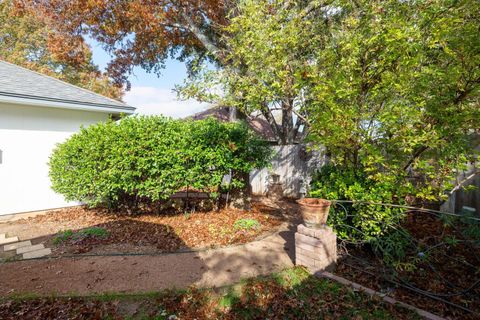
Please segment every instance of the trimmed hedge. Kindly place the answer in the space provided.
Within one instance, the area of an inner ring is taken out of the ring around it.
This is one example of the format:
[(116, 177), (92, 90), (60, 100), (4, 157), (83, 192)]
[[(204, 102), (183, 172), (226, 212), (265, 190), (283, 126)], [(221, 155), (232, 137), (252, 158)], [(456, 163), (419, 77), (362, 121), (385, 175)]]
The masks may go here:
[[(187, 120), (178, 120), (157, 116), (138, 116), (125, 118), (117, 122), (111, 121), (87, 127), (57, 146), (50, 158), (50, 175), (53, 190), (65, 196), (68, 201), (81, 201), (90, 206), (107, 205), (112, 208), (123, 206), (130, 208), (135, 207), (142, 202), (154, 202), (167, 199), (175, 193), (187, 188), (209, 193), (216, 198), (221, 191), (240, 189), (245, 187), (241, 177), (253, 169), (267, 166), (271, 151), (267, 144), (259, 139), (242, 123), (222, 123), (213, 119), (197, 121)], [(233, 177), (229, 183), (222, 182), (225, 175), (233, 171)]]

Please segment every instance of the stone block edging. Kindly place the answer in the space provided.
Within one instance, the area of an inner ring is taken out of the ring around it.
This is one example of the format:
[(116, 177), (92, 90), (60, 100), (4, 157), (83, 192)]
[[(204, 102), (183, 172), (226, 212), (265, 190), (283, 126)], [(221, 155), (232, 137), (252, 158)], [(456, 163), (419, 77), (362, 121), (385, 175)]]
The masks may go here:
[(425, 319), (430, 320), (448, 320), (444, 318), (414, 306), (397, 300), (382, 293), (369, 288), (363, 286), (359, 284), (338, 276), (326, 271), (322, 271), (314, 273), (314, 275), (320, 278), (324, 278), (332, 280), (337, 282), (343, 285), (349, 286), (355, 289), (363, 292), (371, 296), (378, 296), (384, 301), (391, 304), (395, 305), (395, 304), (414, 311)]

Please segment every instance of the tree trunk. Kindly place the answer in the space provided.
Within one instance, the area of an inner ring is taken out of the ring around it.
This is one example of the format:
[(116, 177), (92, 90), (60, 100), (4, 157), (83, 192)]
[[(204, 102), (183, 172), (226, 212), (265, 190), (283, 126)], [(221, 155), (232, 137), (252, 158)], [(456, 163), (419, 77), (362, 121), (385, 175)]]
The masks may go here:
[(293, 100), (289, 99), (287, 102), (282, 104), (282, 127), (284, 134), (284, 140), (285, 144), (291, 144), (294, 142), (293, 139), (295, 135), (293, 129), (294, 129), (293, 122)]
[(242, 180), (244, 184), (243, 188), (231, 191), (230, 200), (228, 204), (228, 207), (243, 210), (247, 210), (247, 211), (251, 210), (251, 193), (252, 193), (249, 176), (249, 173), (234, 172), (232, 175), (235, 175), (237, 178)]

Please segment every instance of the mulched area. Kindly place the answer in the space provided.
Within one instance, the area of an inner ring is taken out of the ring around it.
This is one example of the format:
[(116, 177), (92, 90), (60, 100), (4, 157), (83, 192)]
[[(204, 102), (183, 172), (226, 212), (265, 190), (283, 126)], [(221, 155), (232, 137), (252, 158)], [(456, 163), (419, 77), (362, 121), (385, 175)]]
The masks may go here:
[[(344, 254), (335, 272), (339, 275), (373, 289), (387, 293), (397, 299), (450, 319), (480, 319), (480, 285), (467, 291), (474, 283), (480, 279), (480, 246), (466, 239), (460, 227), (445, 224), (436, 216), (426, 213), (417, 212), (409, 214), (404, 225), (417, 241), (417, 245), (424, 248), (426, 259), (417, 256), (414, 269), (393, 270), (385, 266), (378, 257), (365, 248), (348, 247), (348, 254)], [(472, 313), (452, 305), (452, 303), (475, 312)], [(424, 294), (436, 293), (433, 297), (428, 297)], [(455, 243), (447, 239), (455, 239), (460, 242)], [(465, 294), (458, 294), (465, 290)], [(436, 297), (446, 301), (442, 302)], [(426, 248), (431, 248), (428, 252)]]
[(250, 279), (234, 286), (213, 290), (203, 290), (192, 288), (185, 291), (169, 291), (135, 296), (117, 295), (107, 295), (92, 297), (62, 297), (4, 299), (0, 301), (0, 318), (6, 320), (23, 318), (36, 319), (181, 319), (304, 319), (420, 319), (420, 317), (411, 311), (382, 302), (331, 281), (310, 276), (303, 268), (292, 268), (270, 276)]
[[(116, 215), (104, 209), (89, 209), (82, 207), (69, 208), (52, 211), (46, 214), (15, 222), (23, 228), (36, 228), (45, 225), (58, 230), (72, 230), (76, 233), (94, 227), (105, 229), (108, 233), (107, 237), (93, 236), (72, 238), (65, 241), (55, 241), (57, 234), (53, 233), (39, 237), (34, 242), (40, 242), (53, 249), (52, 255), (78, 254), (149, 253), (171, 252), (191, 248), (208, 248), (247, 243), (276, 230), (282, 223), (295, 216), (295, 212), (290, 211), (290, 216), (286, 215), (284, 211), (255, 202), (251, 211), (246, 211), (234, 209), (224, 209), (216, 211), (181, 214), (169, 212), (162, 214), (143, 214), (136, 216)], [(240, 219), (253, 219), (259, 222), (259, 226), (251, 229), (243, 229), (235, 228), (235, 222)]]

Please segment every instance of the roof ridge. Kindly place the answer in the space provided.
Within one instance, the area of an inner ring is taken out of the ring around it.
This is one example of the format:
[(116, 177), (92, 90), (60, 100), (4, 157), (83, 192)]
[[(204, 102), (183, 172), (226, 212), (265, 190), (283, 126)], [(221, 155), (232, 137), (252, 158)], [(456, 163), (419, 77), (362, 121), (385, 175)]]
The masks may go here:
[(95, 103), (76, 100), (63, 99), (55, 98), (50, 98), (42, 96), (19, 94), (12, 93), (0, 91), (0, 96), (27, 99), (47, 101), (64, 103), (68, 103), (78, 105), (91, 106), (95, 106), (111, 108), (124, 109), (130, 109), (134, 110), (135, 108), (128, 105), (116, 105), (101, 103)]
[(97, 93), (92, 91), (72, 84), (62, 80), (56, 78), (49, 75), (44, 74), (27, 68), (13, 63), (11, 63), (2, 59), (0, 59), (0, 63), (4, 63), (12, 66), (26, 70), (26, 71), (34, 73), (43, 77), (46, 77), (51, 79), (55, 81), (66, 85), (83, 91), (111, 101), (116, 103), (120, 103), (124, 105), (125, 106), (129, 106), (124, 102), (120, 100), (116, 100)]

